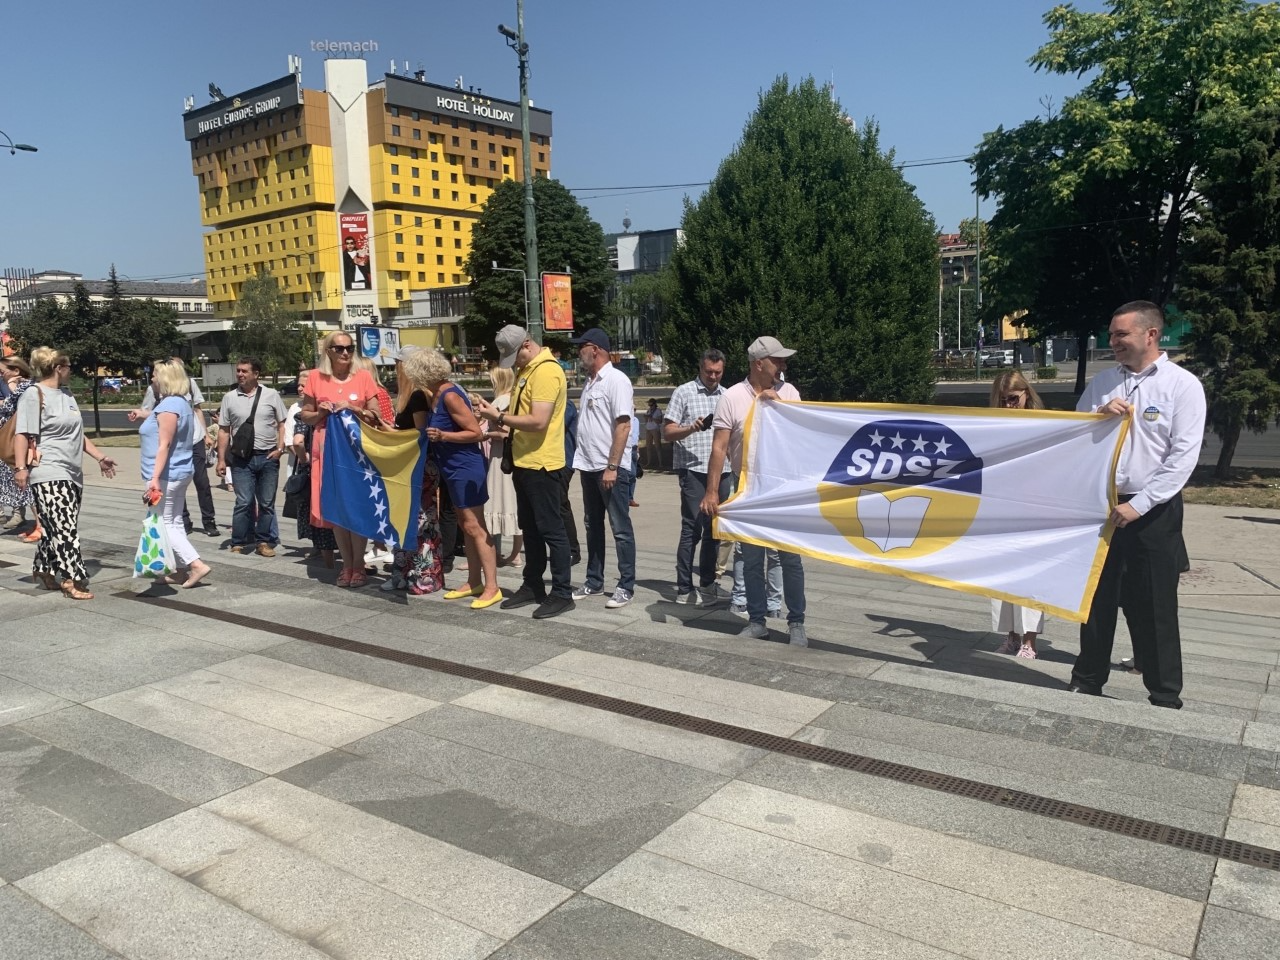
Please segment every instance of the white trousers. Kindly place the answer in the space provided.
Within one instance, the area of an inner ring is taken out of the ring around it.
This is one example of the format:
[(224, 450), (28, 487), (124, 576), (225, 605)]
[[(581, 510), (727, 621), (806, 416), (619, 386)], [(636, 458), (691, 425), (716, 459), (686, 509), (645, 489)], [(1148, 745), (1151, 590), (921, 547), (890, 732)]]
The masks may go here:
[(193, 477), (188, 476), (180, 479), (170, 479), (165, 488), (162, 503), (161, 519), (166, 529), (170, 544), (179, 567), (186, 568), (199, 559), (199, 555), (191, 543), (186, 532), (183, 511), (185, 503), (185, 493)]

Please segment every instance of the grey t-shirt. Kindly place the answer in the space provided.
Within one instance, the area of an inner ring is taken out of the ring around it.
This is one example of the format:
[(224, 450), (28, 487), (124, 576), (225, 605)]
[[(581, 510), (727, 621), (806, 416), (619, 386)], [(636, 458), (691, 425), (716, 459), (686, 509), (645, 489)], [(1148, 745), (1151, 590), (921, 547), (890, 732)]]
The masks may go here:
[[(259, 384), (261, 395), (254, 419), (254, 451), (271, 451), (277, 449), (279, 424), (283, 423), (286, 417), (286, 410), (279, 393), (275, 389)], [(223, 395), (220, 409), (219, 426), (229, 428), (232, 439), (240, 426), (246, 422), (253, 407), (254, 393), (243, 394), (238, 388)], [(292, 438), (285, 438), (287, 443)]]
[[(20, 398), (16, 414), (16, 431), (36, 437), (41, 461), (30, 470), (29, 483), (43, 483), (67, 479), (77, 486), (83, 486), (83, 468), (84, 433), (82, 415), (73, 397), (60, 389), (33, 384)], [(43, 414), (40, 409), (40, 395), (43, 395)]]

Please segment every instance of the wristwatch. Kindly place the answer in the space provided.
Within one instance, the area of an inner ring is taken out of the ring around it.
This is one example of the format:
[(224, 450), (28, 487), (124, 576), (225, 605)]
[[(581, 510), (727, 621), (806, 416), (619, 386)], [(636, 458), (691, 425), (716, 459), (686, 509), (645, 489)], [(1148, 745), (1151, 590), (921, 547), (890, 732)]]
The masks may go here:
[(619, 468), (619, 465), (615, 463), (608, 463), (606, 466), (606, 470), (612, 470), (616, 472)]
[(499, 413), (496, 419), (496, 423), (499, 428), (504, 428), (506, 411), (504, 411)]

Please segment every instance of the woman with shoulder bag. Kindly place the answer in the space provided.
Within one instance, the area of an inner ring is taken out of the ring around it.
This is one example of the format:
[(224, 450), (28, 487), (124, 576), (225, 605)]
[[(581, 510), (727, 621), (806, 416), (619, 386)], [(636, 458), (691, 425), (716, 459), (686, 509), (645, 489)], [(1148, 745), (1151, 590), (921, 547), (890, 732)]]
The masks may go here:
[[(35, 385), (24, 393), (18, 405), (15, 444), (17, 463), (30, 465), (13, 471), (18, 489), (31, 488), (41, 520), (42, 533), (33, 562), (33, 576), (46, 589), (60, 589), (66, 597), (76, 600), (94, 599), (87, 589), (88, 576), (78, 538), (78, 521), (83, 495), (83, 456), (86, 452), (98, 462), (104, 478), (114, 478), (116, 462), (102, 453), (85, 435), (81, 413), (73, 397), (65, 391), (71, 367), (68, 355), (48, 347), (33, 349), (30, 360)], [(39, 458), (31, 464), (30, 455), (38, 445)]]

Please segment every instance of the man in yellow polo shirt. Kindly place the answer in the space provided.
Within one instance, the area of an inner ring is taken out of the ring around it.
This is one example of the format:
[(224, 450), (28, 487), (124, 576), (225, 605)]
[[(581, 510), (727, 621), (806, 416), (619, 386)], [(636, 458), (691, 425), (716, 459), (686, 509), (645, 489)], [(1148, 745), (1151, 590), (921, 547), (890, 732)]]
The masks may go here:
[[(500, 330), (495, 340), (500, 366), (517, 370), (509, 412), (502, 413), (482, 400), (475, 412), (509, 433), (513, 480), (517, 501), (517, 519), (524, 537), (525, 561), (522, 587), (500, 604), (505, 610), (537, 603), (533, 618), (545, 619), (573, 609), (569, 542), (561, 515), (562, 476), (565, 470), (564, 427), (567, 387), (564, 372), (550, 352), (529, 338), (525, 327), (509, 324)], [(549, 595), (543, 579), (549, 560), (552, 579)]]

